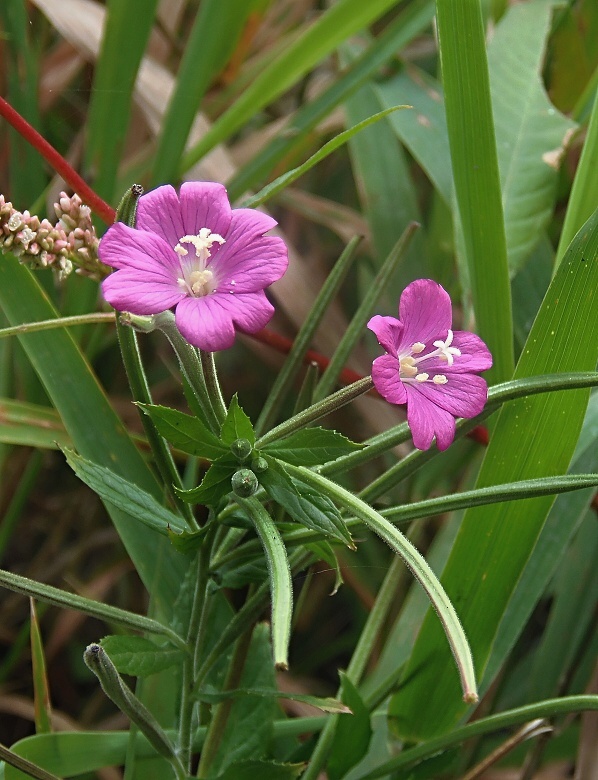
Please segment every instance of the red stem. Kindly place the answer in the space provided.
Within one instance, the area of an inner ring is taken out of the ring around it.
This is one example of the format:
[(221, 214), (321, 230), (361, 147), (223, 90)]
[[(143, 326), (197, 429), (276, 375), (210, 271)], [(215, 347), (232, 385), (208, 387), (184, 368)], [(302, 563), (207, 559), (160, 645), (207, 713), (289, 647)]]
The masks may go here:
[(39, 134), (6, 100), (0, 96), (0, 115), (4, 117), (20, 135), (24, 138), (43, 156), (50, 165), (96, 214), (107, 224), (114, 222), (115, 214), (114, 209), (95, 193), (91, 188), (56, 149)]
[[(73, 168), (61, 154), (23, 117), (0, 95), (0, 113), (18, 133), (34, 147), (50, 165), (93, 211), (98, 216), (108, 225), (113, 224), (116, 214), (115, 210), (98, 195)], [(288, 354), (292, 346), (292, 341), (265, 328), (257, 333), (251, 334), (254, 339), (271, 347), (284, 354)], [(316, 362), (323, 371), (330, 362), (328, 358), (314, 351), (308, 350), (303, 358), (304, 363)], [(488, 445), (488, 433), (485, 427), (478, 426), (467, 435), (481, 444)], [(363, 378), (359, 373), (345, 367), (341, 372), (340, 379), (343, 384), (349, 384)]]

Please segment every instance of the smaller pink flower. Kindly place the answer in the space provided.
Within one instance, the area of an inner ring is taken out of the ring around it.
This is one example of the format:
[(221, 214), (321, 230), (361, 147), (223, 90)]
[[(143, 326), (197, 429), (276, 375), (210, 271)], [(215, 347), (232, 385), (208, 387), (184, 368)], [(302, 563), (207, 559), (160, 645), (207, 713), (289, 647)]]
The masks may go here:
[(109, 228), (100, 242), (98, 254), (102, 262), (116, 269), (102, 284), (104, 297), (115, 309), (139, 315), (158, 314), (175, 306), (175, 323), (186, 340), (205, 351), (217, 351), (233, 346), (236, 330), (253, 333), (264, 327), (274, 315), (274, 309), (266, 297), (264, 289), (282, 277), (288, 265), (286, 246), (281, 238), (263, 235), (277, 224), (270, 216), (252, 209), (231, 209), (224, 185), (208, 182), (186, 182), (181, 187), (179, 196), (171, 185), (162, 186), (142, 196), (138, 204), (136, 229), (117, 222)]
[(475, 334), (464, 331), (452, 331), (452, 308), (449, 295), (442, 286), (431, 280), (421, 279), (413, 282), (402, 292), (399, 305), (399, 318), (377, 315), (370, 319), (368, 326), (387, 353), (373, 360), (372, 378), (377, 391), (392, 404), (407, 404), (407, 418), (416, 448), (425, 450), (430, 447), (435, 435), (439, 451), (448, 448), (455, 437), (455, 417), (471, 418), (481, 413), (487, 400), (487, 386), (485, 380), (476, 374), (491, 367), (492, 357), (484, 342)]

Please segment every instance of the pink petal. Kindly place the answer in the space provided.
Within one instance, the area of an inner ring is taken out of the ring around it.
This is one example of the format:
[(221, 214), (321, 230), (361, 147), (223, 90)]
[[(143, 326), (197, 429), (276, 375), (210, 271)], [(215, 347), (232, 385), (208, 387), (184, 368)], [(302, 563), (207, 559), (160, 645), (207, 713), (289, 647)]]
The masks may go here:
[(455, 420), (450, 413), (439, 407), (435, 403), (419, 392), (419, 386), (407, 385), (407, 418), (412, 434), (414, 445), (417, 449), (426, 450), (430, 448), (434, 435), (439, 450), (444, 450), (448, 448), (454, 439), (455, 431)]
[(405, 387), (399, 377), (399, 368), (397, 358), (387, 354), (374, 359), (372, 367), (372, 378), (375, 387), (382, 397), (391, 403), (396, 404), (404, 404), (407, 400), (407, 395)]
[(410, 347), (417, 342), (421, 342), (428, 346), (430, 342), (446, 337), (452, 323), (452, 309), (450, 297), (441, 285), (429, 279), (421, 279), (413, 282), (406, 287), (401, 296), (399, 306), (399, 317), (404, 327), (399, 350)]
[(226, 243), (220, 247), (209, 264), (219, 280), (218, 292), (229, 292), (250, 293), (263, 289), (282, 277), (288, 266), (288, 256), (286, 246), (281, 238), (261, 235), (261, 231), (276, 224), (273, 220), (260, 212), (244, 209), (233, 210), (231, 226), (226, 238)]
[(409, 383), (409, 400), (412, 396), (419, 395), (424, 397), (431, 403), (456, 417), (462, 417), (471, 418), (482, 412), (487, 400), (487, 385), (484, 379), (474, 374), (465, 374), (453, 373), (447, 368), (444, 373), (448, 380), (447, 384), (437, 385), (430, 382), (420, 383)]
[(103, 263), (117, 269), (134, 268), (141, 272), (152, 271), (156, 274), (160, 273), (174, 284), (180, 273), (180, 263), (177, 255), (164, 239), (157, 235), (137, 230), (118, 222), (111, 226), (101, 240), (98, 249), (98, 255)]
[(259, 291), (254, 293), (240, 294), (235, 294), (226, 299), (223, 303), (230, 313), (234, 323), (241, 331), (248, 333), (254, 333), (260, 330), (270, 321), (274, 314), (275, 310), (263, 291)]
[(187, 297), (178, 304), (175, 313), (175, 322), (180, 332), (188, 342), (205, 351), (213, 352), (230, 348), (234, 344), (235, 332), (231, 316), (227, 307), (222, 305), (221, 296), (215, 295), (209, 295), (201, 298)]
[(185, 233), (178, 236), (187, 235), (197, 235), (202, 228), (207, 227), (213, 233), (226, 237), (230, 227), (232, 212), (226, 189), (222, 184), (211, 182), (197, 182), (193, 181), (183, 183), (180, 190), (180, 208)]
[(380, 345), (392, 356), (397, 357), (397, 347), (401, 339), (401, 334), (403, 330), (403, 326), (399, 320), (393, 317), (387, 316), (376, 315), (367, 322), (367, 327), (375, 334)]
[(136, 270), (121, 269), (113, 273), (102, 282), (102, 292), (107, 302), (119, 311), (126, 311), (139, 315), (148, 315), (160, 313), (170, 308), (181, 300), (186, 295), (172, 283), (165, 283), (159, 274), (150, 273), (141, 273)]
[(181, 208), (178, 196), (174, 188), (170, 185), (163, 185), (147, 193), (139, 199), (137, 212), (136, 227), (140, 230), (152, 232), (163, 238), (170, 247), (174, 248), (182, 236), (186, 235), (181, 214)]
[(461, 352), (461, 356), (456, 356), (451, 367), (451, 372), (479, 372), (491, 368), (493, 362), (491, 354), (486, 345), (476, 334), (465, 331), (455, 331), (453, 341), (451, 346), (458, 348)]

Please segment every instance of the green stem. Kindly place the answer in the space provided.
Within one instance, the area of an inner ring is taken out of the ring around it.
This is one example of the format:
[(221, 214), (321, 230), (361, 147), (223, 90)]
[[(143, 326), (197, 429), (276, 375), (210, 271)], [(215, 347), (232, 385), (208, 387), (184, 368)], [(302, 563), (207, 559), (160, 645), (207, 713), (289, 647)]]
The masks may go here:
[[(403, 569), (403, 560), (397, 556), (391, 564), (376, 598), (375, 604), (370, 612), (346, 672), (347, 676), (352, 683), (357, 686), (362, 677), (380, 631), (391, 609)], [(302, 780), (317, 780), (324, 766), (333, 742), (340, 715), (330, 715), (321, 732), (311, 757), (307, 770), (302, 776)], [(339, 688), (338, 698), (341, 692)]]
[(464, 700), (470, 703), (477, 701), (477, 694), (473, 661), (470, 648), (454, 608), (438, 579), (425, 559), (404, 535), (399, 532), (388, 520), (366, 503), (341, 486), (306, 468), (284, 464), (288, 471), (314, 487), (334, 501), (340, 504), (369, 527), (399, 555), (425, 590), (442, 624), (459, 672)]
[(176, 326), (173, 313), (166, 311), (154, 317), (155, 327), (163, 331), (170, 342), (178, 358), (182, 372), (196, 397), (205, 417), (205, 421), (214, 433), (218, 434), (220, 430), (219, 420), (214, 408), (208, 391), (202, 366), (196, 350), (182, 336)]
[(366, 377), (345, 387), (294, 416), (272, 429), (258, 440), (255, 445), (256, 449), (289, 435), (294, 432), (305, 427), (331, 412), (340, 408), (373, 388), (373, 383), (371, 377)]
[[(142, 411), (138, 409), (144, 430), (163, 484), (168, 494), (183, 516), (191, 530), (195, 530), (199, 528), (190, 505), (179, 498), (172, 486), (183, 489), (179, 473), (174, 462), (171, 451), (149, 416)], [(135, 331), (117, 320), (116, 324), (121, 353), (131, 392), (134, 401), (149, 404), (153, 403), (149, 386), (142, 363)]]
[(27, 596), (32, 596), (43, 602), (64, 608), (76, 610), (109, 623), (113, 623), (136, 630), (153, 634), (165, 636), (177, 647), (186, 651), (186, 645), (182, 638), (171, 629), (155, 620), (112, 606), (77, 595), (59, 589), (0, 569), (0, 584), (9, 589)]
[(102, 312), (82, 315), (77, 315), (65, 317), (55, 318), (20, 324), (15, 326), (0, 329), (0, 338), (31, 333), (38, 331), (47, 330), (55, 328), (66, 327), (97, 323), (115, 323), (116, 317), (114, 312), (106, 313)]
[(226, 417), (227, 409), (221, 390), (216, 370), (213, 353), (200, 350), (199, 355), (207, 388), (208, 396), (210, 397), (214, 411), (218, 420), (221, 425)]
[[(204, 743), (197, 772), (197, 778), (207, 778), (212, 763), (221, 744), (234, 700), (230, 698), (223, 701), (217, 705)], [(248, 630), (241, 636), (236, 645), (224, 689), (226, 691), (236, 690), (240, 685), (252, 638), (252, 630)]]
[(534, 719), (587, 710), (598, 710), (598, 695), (580, 695), (547, 700), (521, 707), (474, 721), (447, 734), (428, 740), (422, 744), (407, 750), (361, 777), (360, 780), (372, 780), (390, 775), (399, 770), (407, 768), (419, 763), (428, 757), (446, 750), (473, 737), (484, 735)]

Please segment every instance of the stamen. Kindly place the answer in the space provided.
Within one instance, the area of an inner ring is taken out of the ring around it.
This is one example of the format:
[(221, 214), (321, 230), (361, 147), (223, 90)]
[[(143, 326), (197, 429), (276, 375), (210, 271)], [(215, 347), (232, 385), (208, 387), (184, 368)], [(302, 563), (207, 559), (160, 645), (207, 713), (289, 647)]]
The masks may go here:
[(446, 376), (441, 374), (438, 374), (433, 377), (433, 383), (438, 385), (442, 385), (447, 384), (448, 380)]
[(416, 381), (421, 382), (426, 382), (429, 378), (429, 374), (424, 372), (423, 373), (417, 374), (415, 377)]
[(400, 376), (406, 378), (410, 378), (414, 377), (417, 373), (417, 369), (415, 365), (415, 359), (410, 356), (406, 356), (401, 358), (399, 362), (399, 368)]
[(425, 348), (425, 344), (421, 342), (417, 342), (412, 345), (411, 350), (412, 354), (418, 354), (422, 352)]

